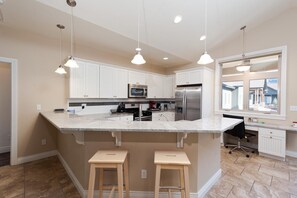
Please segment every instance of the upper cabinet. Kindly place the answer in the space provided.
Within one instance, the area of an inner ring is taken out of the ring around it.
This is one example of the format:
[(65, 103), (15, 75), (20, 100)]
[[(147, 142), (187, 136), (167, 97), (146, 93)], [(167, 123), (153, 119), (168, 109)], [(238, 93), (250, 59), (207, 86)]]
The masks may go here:
[(89, 63), (78, 61), (77, 62), (80, 68), (70, 68), (70, 98), (99, 98), (99, 65), (93, 63)]
[(163, 77), (158, 75), (150, 74), (146, 74), (146, 84), (148, 87), (148, 94), (147, 98), (163, 98)]
[(128, 71), (123, 69), (120, 69), (108, 66), (100, 66), (100, 98), (127, 98), (128, 94), (127, 95), (128, 85)]
[(129, 71), (128, 74), (128, 80), (129, 84), (136, 84), (145, 85), (146, 83), (146, 74), (141, 72), (133, 71)]
[(174, 81), (174, 77), (172, 76), (166, 76), (164, 77), (163, 78), (163, 98), (172, 98), (176, 97), (174, 95), (174, 88), (175, 90), (174, 83), (175, 85)]
[(176, 85), (181, 85), (198, 84), (202, 84), (203, 82), (203, 71), (201, 70), (192, 70), (194, 71), (189, 71), (177, 72), (176, 75)]

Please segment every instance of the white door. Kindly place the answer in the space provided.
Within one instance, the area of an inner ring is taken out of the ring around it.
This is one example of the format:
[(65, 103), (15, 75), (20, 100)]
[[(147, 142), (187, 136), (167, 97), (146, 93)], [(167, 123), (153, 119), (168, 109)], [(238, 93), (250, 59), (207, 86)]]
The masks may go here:
[(164, 77), (163, 80), (163, 97), (166, 98), (173, 98), (173, 77), (171, 76), (167, 77)]
[(99, 98), (99, 65), (91, 63), (86, 63), (85, 66), (85, 97), (90, 98)]
[(117, 91), (117, 95), (116, 93), (117, 98), (128, 98), (128, 71), (123, 69), (117, 69), (116, 76), (117, 80), (118, 78)]
[(138, 72), (134, 71), (129, 71), (129, 83), (132, 84), (136, 84), (145, 85), (146, 76), (145, 73)]
[(113, 68), (112, 67), (104, 66), (100, 66), (100, 98), (113, 98), (114, 94), (113, 96), (114, 80), (114, 74), (115, 72)]
[(68, 97), (73, 98), (84, 98), (85, 96), (85, 65), (83, 62), (79, 62), (78, 60), (79, 68), (70, 68), (70, 96)]
[(202, 76), (202, 70), (196, 70), (192, 71), (189, 71), (188, 74), (188, 80), (189, 84), (202, 84), (202, 79), (203, 81)]
[(176, 85), (182, 85), (189, 84), (189, 82), (187, 78), (188, 78), (187, 72), (179, 72), (181, 73), (176, 73)]

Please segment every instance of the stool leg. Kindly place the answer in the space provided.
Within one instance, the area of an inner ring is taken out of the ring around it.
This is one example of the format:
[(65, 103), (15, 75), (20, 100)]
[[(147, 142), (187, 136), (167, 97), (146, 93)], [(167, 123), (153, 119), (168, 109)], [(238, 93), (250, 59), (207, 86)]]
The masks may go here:
[(117, 170), (118, 184), (118, 196), (119, 198), (123, 198), (123, 168), (122, 164), (118, 164), (117, 166)]
[(155, 183), (155, 193), (154, 198), (158, 198), (159, 196), (160, 181), (161, 169), (161, 165), (157, 164), (156, 166), (156, 170)]
[(94, 191), (95, 177), (96, 172), (95, 171), (95, 165), (93, 164), (91, 164), (90, 168), (89, 183), (88, 194), (88, 198), (93, 198)]
[(99, 170), (99, 198), (102, 198), (103, 196), (103, 192), (104, 178), (104, 170), (105, 169), (101, 168)]
[(128, 163), (128, 159), (126, 159), (124, 163), (124, 171), (125, 187), (125, 193), (126, 191), (125, 195), (127, 195), (124, 197), (128, 198), (130, 197), (129, 188), (129, 176)]
[(189, 178), (188, 167), (186, 166), (184, 166), (184, 178), (185, 192), (185, 198), (190, 198), (190, 193), (189, 182)]
[(184, 177), (183, 169), (180, 169), (180, 186), (182, 190), (181, 191), (181, 198), (185, 198), (185, 185), (184, 180), (185, 182)]

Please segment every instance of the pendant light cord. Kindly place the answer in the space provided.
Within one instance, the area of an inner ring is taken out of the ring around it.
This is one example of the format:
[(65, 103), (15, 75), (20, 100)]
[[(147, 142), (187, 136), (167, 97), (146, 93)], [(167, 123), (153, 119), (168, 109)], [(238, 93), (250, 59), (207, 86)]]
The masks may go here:
[(139, 32), (140, 26), (139, 28), (140, 24), (140, 15), (139, 17), (140, 13), (140, 5), (139, 0), (137, 6), (138, 4), (138, 9), (137, 7), (138, 11), (138, 49), (139, 47)]
[(205, 28), (204, 26), (205, 30), (205, 35), (206, 39), (205, 37), (204, 48), (206, 53), (206, 47), (207, 33), (207, 0), (205, 0), (205, 24), (204, 22)]
[(245, 30), (246, 26), (243, 26), (240, 30), (244, 31), (243, 32), (243, 36), (242, 43), (243, 49), (242, 54), (243, 60), (245, 57)]
[(61, 67), (63, 63), (62, 62), (62, 28), (60, 28), (60, 55)]
[(73, 7), (71, 7), (71, 56), (73, 56)]

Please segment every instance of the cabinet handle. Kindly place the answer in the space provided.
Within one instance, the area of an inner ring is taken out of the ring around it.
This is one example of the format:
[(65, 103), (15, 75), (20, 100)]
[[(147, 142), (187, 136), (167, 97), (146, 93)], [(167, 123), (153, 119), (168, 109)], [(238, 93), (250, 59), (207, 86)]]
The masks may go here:
[(270, 138), (271, 139), (272, 139), (271, 135)]
[(272, 134), (272, 132), (269, 133)]

